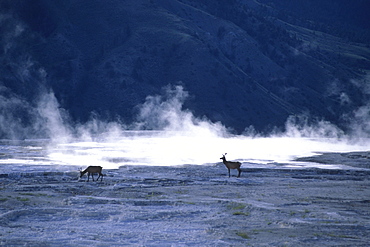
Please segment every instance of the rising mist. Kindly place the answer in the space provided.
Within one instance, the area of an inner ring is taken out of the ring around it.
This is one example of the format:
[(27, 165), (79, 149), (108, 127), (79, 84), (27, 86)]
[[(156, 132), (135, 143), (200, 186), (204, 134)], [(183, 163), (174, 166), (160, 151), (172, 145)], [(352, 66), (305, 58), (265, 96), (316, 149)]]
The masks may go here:
[[(0, 41), (0, 59), (4, 66), (0, 67), (0, 74), (2, 123), (0, 128), (1, 138), (27, 138), (48, 136), (51, 115), (37, 110), (45, 95), (52, 94), (58, 104), (60, 122), (71, 125), (73, 130), (88, 123), (93, 128), (105, 128), (103, 123), (115, 123), (131, 130), (135, 127), (147, 129), (162, 128), (166, 120), (144, 123), (139, 115), (152, 114), (137, 107), (143, 104), (155, 104), (156, 96), (165, 97), (161, 91), (168, 85), (175, 84), (179, 81), (189, 96), (184, 103), (183, 118), (190, 117), (189, 112), (197, 119), (207, 119), (213, 123), (220, 123), (236, 133), (258, 132), (265, 135), (278, 131), (283, 132), (288, 118), (307, 119), (307, 125), (314, 126), (317, 122), (333, 124), (346, 133), (366, 130), (368, 95), (362, 86), (368, 84), (367, 74), (369, 51), (367, 44), (367, 31), (351, 19), (347, 21), (350, 27), (334, 22), (330, 22), (316, 15), (306, 16), (308, 22), (303, 22), (294, 14), (297, 10), (281, 3), (273, 5), (250, 1), (232, 1), (227, 3), (189, 0), (179, 2), (167, 1), (112, 1), (108, 4), (94, 0), (84, 2), (28, 1), (20, 5), (18, 1), (3, 0), (0, 4), (0, 26), (3, 34)], [(350, 16), (362, 9), (359, 3), (346, 10)], [(333, 18), (338, 14), (329, 12)], [(173, 124), (180, 128), (181, 122)], [(60, 133), (72, 131), (67, 128)]]

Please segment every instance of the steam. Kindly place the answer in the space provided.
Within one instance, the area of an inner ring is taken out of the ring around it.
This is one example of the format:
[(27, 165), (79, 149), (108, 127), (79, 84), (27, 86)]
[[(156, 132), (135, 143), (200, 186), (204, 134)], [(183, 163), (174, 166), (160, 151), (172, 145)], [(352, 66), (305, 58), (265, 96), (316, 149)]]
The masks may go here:
[(68, 115), (59, 105), (53, 93), (48, 93), (42, 94), (36, 106), (32, 105), (26, 100), (16, 95), (10, 93), (4, 88), (0, 88), (0, 135), (2, 139), (14, 139), (12, 140), (31, 138), (49, 138), (55, 140), (66, 141), (71, 136), (70, 125), (64, 120), (68, 119)]
[(17, 38), (20, 37), (25, 30), (25, 27), (17, 20), (10, 14), (6, 13), (0, 13), (0, 24), (3, 30), (2, 31), (1, 43), (4, 54), (7, 54), (9, 50), (13, 49)]
[[(28, 126), (17, 121), (13, 111), (7, 115), (2, 114), (0, 120), (1, 131), (5, 131), (6, 127), (10, 128), (12, 136), (17, 136), (17, 131), (22, 130), (25, 136), (28, 132), (46, 135), (50, 140), (52, 144), (49, 148), (48, 158), (52, 164), (81, 166), (100, 165), (107, 169), (114, 168), (124, 165), (146, 165), (169, 166), (188, 164), (212, 164), (220, 162), (221, 154), (228, 153), (228, 159), (242, 161), (244, 167), (273, 167), (277, 164), (290, 164), (295, 157), (309, 156), (317, 152), (336, 152), (366, 150), (367, 145), (359, 145), (349, 144), (344, 133), (334, 125), (326, 121), (313, 121), (308, 115), (291, 117), (287, 120), (285, 132), (275, 132), (268, 136), (262, 136), (255, 132), (253, 127), (248, 128), (249, 135), (232, 135), (228, 133), (227, 128), (220, 123), (214, 123), (204, 118), (197, 118), (188, 110), (182, 107), (189, 94), (180, 86), (166, 86), (163, 95), (148, 96), (143, 104), (138, 106), (139, 111), (136, 122), (128, 126), (124, 125), (119, 122), (105, 122), (93, 115), (88, 123), (82, 124), (73, 123), (65, 110), (61, 108), (56, 98), (52, 92), (46, 91), (40, 96), (35, 108), (29, 105), (26, 101), (16, 97), (0, 97), (2, 113), (6, 113), (5, 109), (20, 107), (32, 117), (32, 124)], [(367, 117), (369, 113), (364, 107), (364, 112), (358, 111), (358, 118)], [(6, 126), (5, 122), (12, 123)]]
[(201, 119), (196, 118), (189, 110), (183, 109), (183, 104), (189, 94), (184, 90), (182, 86), (167, 86), (165, 89), (165, 96), (148, 96), (145, 103), (140, 106), (140, 111), (138, 117), (138, 122), (135, 124), (137, 129), (145, 130), (146, 129), (162, 130), (168, 132), (180, 132), (200, 136), (225, 136), (227, 132), (226, 128), (220, 123), (212, 123), (205, 118)]
[(53, 93), (46, 93), (41, 96), (37, 108), (40, 117), (40, 121), (36, 122), (38, 128), (45, 129), (48, 137), (52, 140), (58, 140), (58, 142), (67, 142), (71, 140), (72, 134), (71, 126), (68, 122), (68, 116), (67, 112), (63, 109), (59, 107), (59, 104)]
[(354, 121), (352, 121), (350, 127), (352, 136), (356, 138), (357, 139), (369, 138), (370, 136), (370, 102), (365, 105), (360, 107), (360, 108), (353, 112)]
[[(78, 140), (87, 141), (116, 139), (121, 137), (126, 130), (154, 130), (171, 135), (189, 135), (203, 137), (232, 137), (225, 126), (218, 122), (214, 123), (205, 118), (196, 118), (189, 109), (184, 109), (183, 105), (189, 95), (181, 85), (164, 87), (164, 95), (147, 96), (144, 103), (138, 106), (138, 112), (137, 121), (128, 126), (118, 122), (106, 122), (99, 120), (98, 116), (92, 115), (89, 122), (82, 124), (76, 124), (70, 119), (67, 111), (61, 107), (53, 93), (45, 91), (40, 96), (35, 107), (23, 99), (7, 91), (5, 87), (0, 87), (0, 132), (3, 138), (17, 139), (30, 138), (48, 138), (55, 142), (63, 143)], [(316, 120), (307, 114), (303, 114), (299, 116), (292, 116), (288, 118), (283, 132), (274, 131), (268, 137), (313, 138), (329, 138), (341, 140), (357, 137), (368, 138), (370, 134), (370, 102), (351, 113), (352, 121), (350, 125), (351, 135), (347, 134), (335, 125), (325, 120)], [(251, 125), (243, 134), (248, 137), (261, 137)]]
[(335, 125), (327, 121), (323, 120), (313, 120), (310, 116), (306, 114), (307, 115), (291, 116), (287, 119), (285, 126), (285, 132), (279, 134), (276, 136), (283, 136), (297, 138), (332, 138), (337, 139), (346, 138), (344, 131), (339, 128)]
[(351, 83), (358, 87), (365, 96), (365, 101), (363, 105), (357, 109), (351, 114), (347, 117), (351, 119), (350, 121), (350, 128), (351, 134), (354, 138), (362, 140), (365, 138), (370, 138), (370, 72), (361, 79), (357, 80), (351, 80)]
[[(11, 92), (0, 82), (0, 137), (13, 139), (36, 138), (48, 138), (56, 142), (67, 142), (79, 140), (86, 141), (119, 139), (128, 130), (157, 130), (168, 135), (189, 135), (203, 137), (230, 137), (228, 129), (220, 123), (214, 123), (205, 118), (195, 117), (191, 111), (183, 107), (189, 93), (180, 85), (164, 87), (162, 95), (148, 96), (143, 104), (137, 106), (138, 112), (137, 121), (127, 126), (119, 122), (107, 122), (100, 120), (98, 116), (92, 114), (90, 120), (86, 123), (74, 123), (70, 118), (67, 111), (60, 106), (52, 91), (46, 87), (47, 71), (34, 60), (31, 55), (27, 52), (25, 42), (31, 43), (37, 39), (24, 23), (10, 13), (0, 13), (0, 24), (3, 31), (0, 41), (2, 52), (2, 62), (6, 63), (19, 82), (35, 85), (40, 90), (36, 102), (31, 102)], [(288, 118), (283, 132), (272, 132), (269, 137), (313, 138), (356, 139), (370, 138), (370, 77), (370, 73), (361, 79), (351, 80), (352, 84), (364, 93), (365, 99), (362, 106), (342, 118), (350, 120), (348, 125), (350, 130), (347, 134), (333, 124), (325, 120), (315, 119), (307, 114), (303, 114), (299, 116), (292, 116)], [(327, 94), (338, 96), (341, 105), (353, 104), (354, 100), (345, 91), (338, 80), (334, 80), (328, 87)], [(251, 137), (262, 137), (255, 130), (253, 126), (249, 126), (244, 132), (244, 136)], [(302, 45), (301, 50), (313, 48)]]
[(31, 122), (34, 117), (34, 113), (28, 102), (19, 97), (15, 95), (10, 94), (5, 87), (0, 87), (0, 138), (15, 139), (23, 138), (33, 132), (29, 122), (23, 120), (26, 116)]
[[(27, 53), (25, 42), (33, 43), (35, 36), (13, 15), (0, 13), (0, 24), (3, 32), (0, 38), (1, 60), (14, 76), (13, 80), (22, 85), (34, 85), (37, 92), (33, 100), (25, 99), (9, 90), (4, 82), (0, 80), (0, 139), (48, 138), (51, 142), (49, 157), (53, 164), (64, 164), (85, 166), (93, 164), (111, 168), (129, 164), (162, 165), (172, 165), (217, 163), (221, 154), (228, 152), (228, 159), (236, 159), (251, 164), (270, 164), (276, 162), (288, 162), (298, 156), (307, 156), (317, 152), (366, 150), (370, 135), (370, 74), (359, 80), (352, 80), (351, 83), (362, 91), (366, 97), (360, 107), (343, 117), (349, 120), (349, 133), (345, 132), (330, 122), (320, 119), (316, 119), (307, 114), (292, 116), (287, 119), (284, 131), (275, 131), (266, 136), (256, 132), (253, 126), (249, 126), (242, 135), (232, 135), (224, 125), (212, 122), (205, 117), (197, 117), (188, 109), (183, 106), (189, 95), (182, 85), (164, 87), (162, 95), (148, 96), (144, 102), (137, 106), (138, 114), (135, 122), (127, 126), (119, 121), (111, 122), (102, 121), (97, 115), (91, 114), (90, 120), (85, 123), (74, 123), (66, 110), (62, 108), (52, 90), (47, 87), (47, 71)], [(342, 89), (338, 81), (333, 81), (327, 93), (338, 95), (341, 106), (353, 104), (355, 100)], [(312, 48), (303, 46), (302, 50)]]
[[(46, 70), (35, 61), (29, 53), (27, 49), (29, 44), (37, 38), (16, 16), (11, 13), (1, 13), (0, 9), (0, 25), (2, 32), (0, 39), (1, 61), (3, 66), (0, 70), (4, 75), (0, 81), (0, 138), (7, 139), (48, 138), (57, 135), (65, 135), (68, 133), (58, 131), (55, 126), (59, 126), (59, 130), (62, 128), (66, 128), (62, 121), (58, 120), (56, 115), (61, 114), (57, 101), (52, 93), (47, 93), (45, 84), (47, 75)], [(33, 92), (26, 92), (31, 96), (27, 99), (10, 90), (6, 85), (14, 82), (14, 88), (23, 91), (30, 90)]]

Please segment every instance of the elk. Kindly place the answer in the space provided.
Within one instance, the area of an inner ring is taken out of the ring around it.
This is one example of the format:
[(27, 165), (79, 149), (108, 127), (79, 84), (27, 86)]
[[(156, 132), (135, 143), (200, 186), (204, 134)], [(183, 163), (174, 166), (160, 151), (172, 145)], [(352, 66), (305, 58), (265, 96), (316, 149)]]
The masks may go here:
[(104, 175), (100, 172), (102, 172), (102, 167), (100, 166), (91, 166), (87, 167), (84, 171), (80, 170), (80, 178), (86, 173), (88, 173), (88, 178), (87, 183), (89, 180), (90, 175), (92, 176), (93, 182), (94, 180), (93, 174), (95, 173), (98, 173), (99, 175), (97, 179), (97, 182), (100, 176), (101, 178), (101, 182), (102, 180)]
[(237, 169), (238, 171), (238, 176), (236, 177), (240, 177), (241, 172), (240, 165), (241, 167), (241, 163), (240, 162), (236, 162), (228, 161), (226, 160), (225, 155), (228, 153), (226, 153), (219, 159), (222, 159), (223, 163), (224, 163), (228, 170), (229, 178), (230, 176), (230, 169)]

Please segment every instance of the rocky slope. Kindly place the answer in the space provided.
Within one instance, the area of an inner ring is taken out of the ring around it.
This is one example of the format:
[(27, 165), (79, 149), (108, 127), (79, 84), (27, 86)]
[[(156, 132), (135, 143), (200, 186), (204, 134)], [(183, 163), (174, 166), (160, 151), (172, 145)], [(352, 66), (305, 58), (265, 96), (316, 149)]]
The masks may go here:
[[(240, 132), (252, 124), (257, 130), (268, 130), (275, 126), (282, 127), (289, 116), (305, 114), (330, 121), (344, 128), (356, 114), (358, 109), (366, 105), (370, 91), (366, 89), (370, 55), (368, 29), (354, 20), (348, 28), (341, 26), (342, 32), (335, 32), (344, 21), (339, 11), (339, 24), (333, 22), (332, 26), (318, 14), (305, 16), (284, 1), (279, 4), (274, 1), (215, 1), (169, 0), (51, 1), (40, 0), (36, 1), (2, 1), (0, 27), (2, 31), (0, 58), (0, 93), (2, 120), (1, 135), (7, 137), (3, 127), (5, 122), (17, 123), (24, 128), (39, 114), (33, 109), (44, 92), (53, 91), (61, 107), (70, 115), (72, 120), (84, 122), (90, 118), (92, 112), (104, 119), (114, 120), (119, 119), (127, 124), (135, 121), (138, 113), (137, 106), (143, 103), (148, 95), (162, 94), (162, 88), (170, 84), (181, 84), (189, 95), (183, 107), (191, 110), (197, 116), (220, 122)], [(351, 14), (364, 7), (359, 4), (353, 7)], [(333, 1), (333, 5), (343, 6), (342, 1)], [(348, 35), (345, 31), (351, 30), (357, 35)]]

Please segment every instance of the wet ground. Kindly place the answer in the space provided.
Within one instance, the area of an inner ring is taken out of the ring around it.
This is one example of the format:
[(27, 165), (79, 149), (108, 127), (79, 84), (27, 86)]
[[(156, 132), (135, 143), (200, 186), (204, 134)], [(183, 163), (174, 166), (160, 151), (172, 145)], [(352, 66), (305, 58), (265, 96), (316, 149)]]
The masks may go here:
[[(78, 172), (69, 167), (58, 167), (54, 170), (35, 167), (28, 172), (9, 172), (0, 174), (0, 245), (5, 246), (184, 246), (367, 246), (370, 241), (370, 183), (369, 152), (340, 155), (345, 160), (335, 159), (338, 163), (351, 166), (351, 169), (282, 169), (244, 168), (240, 178), (236, 178), (236, 171), (232, 170), (232, 178), (227, 178), (227, 169), (221, 164), (199, 166), (159, 167), (137, 166), (124, 166), (119, 169), (102, 171), (106, 174), (102, 182), (86, 182), (87, 176), (78, 181)], [(305, 161), (333, 164), (333, 153), (310, 158)]]

